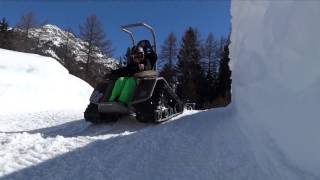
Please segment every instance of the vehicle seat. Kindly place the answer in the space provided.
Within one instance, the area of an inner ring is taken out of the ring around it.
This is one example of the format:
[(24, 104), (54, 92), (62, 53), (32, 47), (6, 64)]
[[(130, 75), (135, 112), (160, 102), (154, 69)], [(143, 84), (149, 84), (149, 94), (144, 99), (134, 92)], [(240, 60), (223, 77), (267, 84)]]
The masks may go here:
[(137, 47), (142, 47), (145, 53), (147, 64), (146, 70), (155, 70), (155, 66), (157, 59), (157, 55), (154, 51), (149, 41), (147, 40), (142, 40), (137, 43)]
[(154, 70), (149, 70), (145, 71), (139, 72), (135, 74), (134, 73), (134, 77), (139, 78), (154, 78), (158, 77), (158, 72)]

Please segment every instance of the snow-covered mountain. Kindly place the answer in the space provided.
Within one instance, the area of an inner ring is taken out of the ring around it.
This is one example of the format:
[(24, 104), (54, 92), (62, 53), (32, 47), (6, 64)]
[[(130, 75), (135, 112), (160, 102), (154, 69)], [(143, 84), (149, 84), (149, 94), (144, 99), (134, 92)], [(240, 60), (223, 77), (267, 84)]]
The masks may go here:
[[(59, 56), (54, 50), (55, 48), (63, 46), (68, 43), (69, 47), (71, 51), (75, 56), (76, 61), (85, 63), (86, 61), (85, 47), (83, 46), (87, 43), (76, 37), (75, 35), (69, 32), (62, 30), (58, 27), (54, 25), (48, 24), (38, 28), (31, 28), (29, 31), (28, 38), (39, 39), (38, 48), (44, 48), (43, 52), (52, 57), (63, 62), (63, 57), (59, 57)], [(108, 68), (114, 68), (117, 64), (114, 59), (107, 56), (100, 52), (93, 55), (99, 58), (97, 62), (103, 65)]]
[[(85, 73), (86, 61), (86, 51), (85, 46), (86, 42), (77, 37), (73, 34), (69, 32), (65, 31), (54, 25), (47, 24), (41, 27), (33, 28), (29, 29), (28, 38), (32, 40), (34, 45), (31, 48), (31, 52), (51, 57), (57, 60), (68, 69), (70, 73), (86, 81), (93, 86), (97, 83), (104, 74), (112, 69), (116, 68), (119, 65), (115, 59), (108, 57), (101, 52), (95, 53), (93, 56), (95, 60), (90, 64), (89, 73)], [(22, 30), (16, 29), (14, 31), (20, 31)]]

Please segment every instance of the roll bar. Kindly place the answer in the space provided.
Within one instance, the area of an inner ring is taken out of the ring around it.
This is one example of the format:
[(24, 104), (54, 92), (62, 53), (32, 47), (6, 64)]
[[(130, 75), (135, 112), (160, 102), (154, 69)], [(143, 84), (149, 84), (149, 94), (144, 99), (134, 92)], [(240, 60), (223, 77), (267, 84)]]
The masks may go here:
[(135, 46), (135, 42), (133, 33), (132, 32), (127, 29), (129, 28), (140, 27), (144, 27), (148, 29), (149, 29), (152, 34), (153, 38), (153, 44), (152, 46), (155, 53), (156, 53), (156, 40), (155, 33), (152, 27), (145, 23), (134, 23), (136, 24), (131, 24), (125, 25), (120, 27), (122, 31), (123, 31), (129, 34), (130, 37), (132, 41), (133, 45), (134, 46)]

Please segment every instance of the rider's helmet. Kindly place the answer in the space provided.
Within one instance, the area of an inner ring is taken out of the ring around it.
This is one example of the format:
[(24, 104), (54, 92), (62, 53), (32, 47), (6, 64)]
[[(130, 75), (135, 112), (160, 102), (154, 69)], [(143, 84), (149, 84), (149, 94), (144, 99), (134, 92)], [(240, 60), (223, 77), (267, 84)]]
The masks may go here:
[(140, 46), (135, 46), (132, 51), (131, 55), (131, 59), (135, 62), (138, 63), (144, 60), (145, 56), (144, 49)]

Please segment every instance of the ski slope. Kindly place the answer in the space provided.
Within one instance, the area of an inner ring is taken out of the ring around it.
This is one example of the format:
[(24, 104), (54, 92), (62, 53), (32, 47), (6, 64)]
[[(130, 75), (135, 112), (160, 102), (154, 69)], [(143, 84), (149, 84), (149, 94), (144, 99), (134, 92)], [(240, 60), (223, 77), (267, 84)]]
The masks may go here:
[[(83, 120), (83, 111), (85, 106), (70, 105), (64, 93), (58, 93), (61, 101), (66, 103), (63, 109), (51, 108), (56, 106), (46, 106), (57, 99), (45, 94), (42, 107), (37, 107), (32, 103), (28, 104), (35, 109), (26, 109), (7, 106), (3, 99), (15, 99), (22, 90), (13, 82), (9, 87), (1, 73), (0, 87), (1, 91), (11, 88), (10, 93), (0, 95), (0, 106), (8, 111), (0, 111), (0, 179), (7, 179), (114, 179), (140, 179), (144, 180), (155, 179), (188, 179), (255, 180), (259, 179), (299, 180), (303, 179), (314, 180), (320, 179), (320, 155), (318, 112), (320, 83), (319, 58), (320, 26), (315, 18), (320, 16), (320, 2), (316, 1), (243, 1), (233, 0), (231, 9), (232, 19), (232, 30), (230, 51), (233, 71), (232, 104), (226, 108), (203, 111), (187, 111), (167, 122), (157, 125), (139, 123), (133, 118), (124, 118), (113, 124), (93, 125)], [(10, 59), (28, 59), (32, 55), (0, 50), (0, 63), (4, 63), (2, 58), (10, 55)], [(81, 94), (76, 91), (73, 95), (86, 102), (90, 93)], [(30, 81), (34, 78), (48, 78), (39, 74), (32, 76), (25, 76), (26, 81)], [(86, 85), (79, 81), (74, 90), (85, 89)], [(7, 79), (26, 71), (18, 68)], [(37, 91), (29, 91), (28, 96), (38, 97)], [(67, 86), (72, 78), (62, 78)], [(0, 65), (0, 73), (7, 69)], [(27, 83), (23, 87), (29, 85), (32, 90), (34, 84)], [(37, 55), (40, 61), (46, 58)]]

